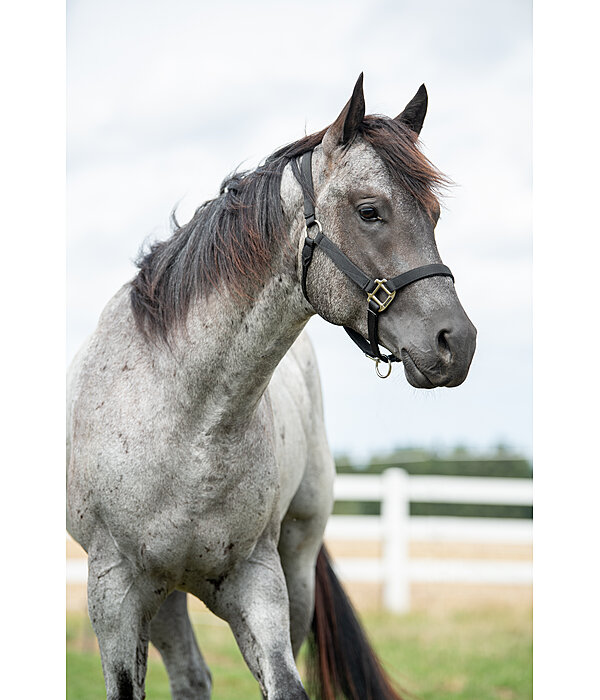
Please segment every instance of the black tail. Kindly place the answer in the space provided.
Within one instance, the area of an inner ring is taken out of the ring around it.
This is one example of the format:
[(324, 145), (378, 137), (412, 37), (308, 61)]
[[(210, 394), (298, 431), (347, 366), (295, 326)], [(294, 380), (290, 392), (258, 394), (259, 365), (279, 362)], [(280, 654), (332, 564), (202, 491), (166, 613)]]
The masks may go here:
[(382, 668), (361, 627), (354, 610), (340, 583), (332, 569), (326, 549), (322, 547), (318, 556), (316, 568), (315, 607), (309, 649), (309, 688), (315, 700), (336, 700), (341, 697), (350, 700), (402, 700), (401, 695), (394, 688)]

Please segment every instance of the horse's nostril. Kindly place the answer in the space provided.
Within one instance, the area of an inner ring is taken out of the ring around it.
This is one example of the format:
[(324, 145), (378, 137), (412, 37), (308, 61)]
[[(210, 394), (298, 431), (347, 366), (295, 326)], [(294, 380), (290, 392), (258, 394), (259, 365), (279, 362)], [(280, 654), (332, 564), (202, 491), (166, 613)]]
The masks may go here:
[(450, 347), (447, 336), (450, 332), (444, 329), (439, 332), (437, 337), (438, 351), (444, 358), (448, 362), (451, 358), (452, 353)]

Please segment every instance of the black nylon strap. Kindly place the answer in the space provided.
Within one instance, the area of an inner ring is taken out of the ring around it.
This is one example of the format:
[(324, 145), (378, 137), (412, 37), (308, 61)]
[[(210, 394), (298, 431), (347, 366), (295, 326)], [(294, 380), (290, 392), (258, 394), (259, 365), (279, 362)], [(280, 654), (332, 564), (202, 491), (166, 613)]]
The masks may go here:
[(374, 360), (378, 359), (387, 362), (401, 362), (401, 359), (392, 354), (386, 355), (380, 352), (378, 344), (378, 324), (379, 314), (369, 309), (367, 313), (367, 319), (369, 340), (365, 339), (362, 335), (351, 328), (344, 326), (343, 327), (346, 332), (353, 341), (365, 355)]
[(294, 175), (301, 186), (303, 192), (304, 208), (304, 214), (306, 225), (307, 233), (301, 255), (302, 265), (302, 276), (301, 283), (304, 296), (310, 304), (307, 289), (307, 275), (312, 259), (316, 242), (315, 239), (308, 236), (308, 229), (316, 224), (315, 211), (315, 201), (314, 188), (312, 176), (312, 150), (302, 155), (300, 169), (296, 159), (291, 160), (291, 166)]
[[(377, 359), (394, 362), (399, 362), (400, 360), (393, 355), (386, 356), (381, 354), (378, 348), (375, 354), (369, 341), (365, 339), (362, 335), (353, 329), (346, 326), (342, 326), (350, 338), (366, 356), (374, 360)], [(370, 315), (368, 315), (368, 319), (370, 319)]]
[(320, 231), (315, 237), (314, 242), (323, 250), (339, 269), (343, 272), (363, 290), (366, 291), (370, 287), (375, 285), (374, 281), (364, 273), (328, 238)]
[(314, 187), (312, 175), (312, 150), (302, 155), (299, 168), (296, 160), (294, 158), (291, 162), (292, 171), (302, 188), (304, 201), (304, 213), (307, 229), (315, 224), (315, 202)]
[(305, 298), (309, 301), (306, 285), (307, 275), (308, 269), (312, 260), (315, 245), (315, 241), (307, 236), (306, 235), (302, 252), (302, 278), (301, 282), (302, 286), (302, 290)]
[(420, 279), (435, 276), (450, 276), (454, 282), (453, 275), (449, 268), (442, 264), (430, 264), (412, 269), (391, 279), (386, 282), (386, 286), (392, 291), (397, 291)]
[(315, 201), (314, 186), (312, 174), (312, 150), (303, 155), (301, 162), (302, 175), (306, 185), (306, 189), (304, 195), (304, 212), (307, 229), (311, 227), (315, 222)]
[(400, 361), (394, 355), (390, 355), (388, 359), (380, 352), (379, 347), (378, 324), (379, 314), (377, 310), (373, 308), (370, 302), (367, 314), (367, 321), (370, 349), (371, 347), (371, 356), (383, 360), (389, 359), (389, 361)]

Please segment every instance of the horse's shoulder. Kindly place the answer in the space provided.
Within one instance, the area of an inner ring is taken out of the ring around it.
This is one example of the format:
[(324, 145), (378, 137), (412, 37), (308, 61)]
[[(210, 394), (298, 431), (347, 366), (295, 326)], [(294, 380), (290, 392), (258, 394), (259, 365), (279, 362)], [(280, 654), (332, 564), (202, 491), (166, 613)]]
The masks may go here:
[(309, 335), (304, 329), (287, 352), (277, 370), (289, 371), (293, 368), (301, 373), (306, 381), (310, 383), (314, 383), (315, 378), (318, 382), (318, 368), (315, 353)]
[(276, 369), (269, 386), (268, 393), (273, 400), (276, 407), (286, 415), (288, 405), (293, 404), (295, 413), (304, 415), (303, 421), (313, 426), (315, 421), (323, 422), (321, 388), (317, 361), (309, 334), (304, 330), (290, 348)]
[(320, 377), (317, 360), (313, 345), (308, 333), (305, 329), (297, 339), (290, 350), (302, 374), (311, 402), (313, 408), (318, 414), (322, 414), (322, 395)]

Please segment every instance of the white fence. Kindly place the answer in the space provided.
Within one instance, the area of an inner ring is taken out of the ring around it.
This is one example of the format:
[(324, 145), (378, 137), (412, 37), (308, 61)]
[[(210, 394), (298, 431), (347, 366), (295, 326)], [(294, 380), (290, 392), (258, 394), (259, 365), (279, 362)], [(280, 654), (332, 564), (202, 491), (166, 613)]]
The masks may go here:
[(409, 541), (442, 542), (473, 542), (515, 544), (532, 544), (532, 520), (418, 516), (409, 516), (409, 502), (514, 505), (532, 505), (532, 481), (526, 479), (426, 476), (410, 476), (402, 469), (390, 468), (381, 475), (340, 475), (335, 478), (335, 500), (379, 501), (381, 505), (381, 516), (331, 516), (326, 531), (326, 538), (330, 540), (379, 540), (382, 544), (382, 556), (380, 560), (354, 558), (336, 559), (335, 566), (341, 578), (346, 581), (379, 582), (383, 584), (383, 604), (388, 609), (400, 613), (410, 609), (410, 582), (449, 582), (511, 584), (530, 584), (532, 580), (532, 566), (530, 561), (458, 559), (408, 559)]

